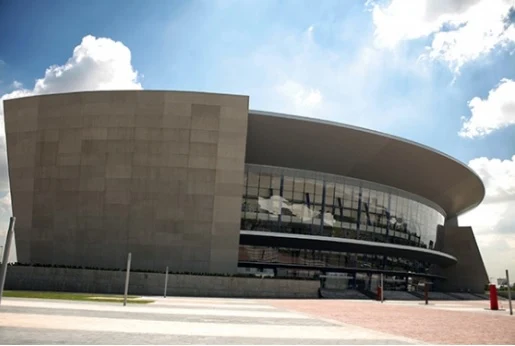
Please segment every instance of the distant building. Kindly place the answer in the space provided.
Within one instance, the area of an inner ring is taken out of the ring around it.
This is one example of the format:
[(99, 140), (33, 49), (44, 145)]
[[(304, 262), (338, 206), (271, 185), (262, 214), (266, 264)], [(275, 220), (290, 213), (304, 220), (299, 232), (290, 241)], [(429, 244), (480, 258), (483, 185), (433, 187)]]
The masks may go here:
[(508, 284), (507, 280), (505, 279), (507, 278), (498, 278), (497, 281), (497, 285), (500, 286), (507, 286)]

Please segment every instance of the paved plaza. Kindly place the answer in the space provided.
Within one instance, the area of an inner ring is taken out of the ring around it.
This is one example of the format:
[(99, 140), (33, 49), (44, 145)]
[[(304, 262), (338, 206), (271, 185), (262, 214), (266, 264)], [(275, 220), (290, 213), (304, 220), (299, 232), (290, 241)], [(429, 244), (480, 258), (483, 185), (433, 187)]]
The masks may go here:
[[(515, 344), (515, 319), (509, 316), (506, 311), (492, 312), (484, 309), (489, 302), (444, 302), (426, 306), (418, 302), (389, 302), (325, 300), (267, 300), (188, 298), (154, 298), (155, 304), (131, 304), (125, 307), (118, 303), (83, 302), (51, 300), (4, 298), (0, 307), (0, 344), (333, 344), (418, 344), (431, 343), (472, 344)], [(468, 328), (458, 333), (454, 328)]]
[(320, 300), (316, 301), (300, 300), (274, 300), (272, 305), (286, 309), (290, 309), (330, 321), (336, 321), (383, 332), (399, 335), (431, 344), (515, 344), (515, 316), (510, 316), (508, 310), (508, 301), (499, 301), (500, 310), (494, 311), (489, 310), (489, 301), (485, 300), (473, 301), (432, 301), (427, 305), (420, 301), (386, 301), (382, 303), (373, 301), (339, 300)]

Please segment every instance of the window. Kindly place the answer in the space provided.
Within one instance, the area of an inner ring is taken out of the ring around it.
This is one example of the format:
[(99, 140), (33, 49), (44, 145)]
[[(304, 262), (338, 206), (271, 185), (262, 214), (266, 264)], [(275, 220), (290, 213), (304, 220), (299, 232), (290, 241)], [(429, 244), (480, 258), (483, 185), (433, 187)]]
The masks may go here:
[(247, 165), (244, 180), (246, 184), (242, 201), (242, 228), (247, 229), (304, 234), (314, 234), (332, 237), (343, 237), (356, 239), (359, 225), (359, 238), (370, 241), (388, 242), (432, 248), (435, 244), (437, 226), (444, 223), (444, 216), (431, 207), (402, 192), (389, 187), (376, 186), (372, 189), (367, 187), (360, 188), (361, 182), (354, 179), (291, 169), (253, 165)]

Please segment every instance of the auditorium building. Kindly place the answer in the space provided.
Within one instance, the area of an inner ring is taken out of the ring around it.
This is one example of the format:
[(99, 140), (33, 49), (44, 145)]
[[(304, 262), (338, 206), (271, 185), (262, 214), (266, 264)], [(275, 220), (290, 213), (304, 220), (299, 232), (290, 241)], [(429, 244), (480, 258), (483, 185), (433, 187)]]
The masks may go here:
[(125, 267), (128, 253), (132, 253), (132, 267), (136, 270), (163, 271), (167, 265), (171, 272), (225, 274), (252, 273), (281, 277), (320, 278), (322, 285), (368, 288), (383, 274), (387, 290), (411, 290), (420, 282), (430, 282), (436, 290), (483, 292), (488, 277), (471, 227), (458, 224), (458, 216), (479, 205), (486, 193), (481, 179), (466, 165), (438, 151), (398, 137), (348, 125), (289, 115), (249, 110), (249, 96), (169, 91), (94, 91), (35, 96), (4, 101), (6, 137), (13, 213), (16, 218), (16, 249), (19, 263), (120, 269)]

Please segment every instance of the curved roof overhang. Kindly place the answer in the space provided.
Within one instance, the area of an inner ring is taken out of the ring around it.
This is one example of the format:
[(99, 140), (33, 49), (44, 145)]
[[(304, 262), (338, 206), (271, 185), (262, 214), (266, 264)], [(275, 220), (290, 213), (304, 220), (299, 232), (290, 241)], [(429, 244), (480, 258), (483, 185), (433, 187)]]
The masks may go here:
[(446, 267), (457, 263), (457, 259), (453, 256), (439, 251), (396, 244), (366, 241), (361, 240), (311, 235), (241, 230), (240, 233), (240, 245), (247, 245), (310, 249), (341, 252), (377, 254), (395, 257), (399, 257), (427, 262)]
[(373, 131), (347, 125), (302, 117), (257, 111), (249, 111), (246, 153), (246, 163), (315, 171), (339, 175), (368, 181), (389, 186), (415, 194), (435, 203), (443, 209), (449, 218), (459, 215), (477, 206), (484, 198), (485, 188), (480, 178), (467, 166), (449, 156), (425, 146), (403, 139)]

